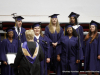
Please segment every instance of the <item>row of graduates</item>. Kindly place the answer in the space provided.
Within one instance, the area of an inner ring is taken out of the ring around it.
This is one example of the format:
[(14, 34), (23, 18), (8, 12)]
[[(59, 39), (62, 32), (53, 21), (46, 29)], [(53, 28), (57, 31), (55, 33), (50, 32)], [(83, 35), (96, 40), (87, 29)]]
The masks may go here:
[[(83, 28), (80, 24), (79, 26), (78, 23), (77, 19), (79, 16), (80, 15), (73, 12), (70, 12), (72, 13), (68, 16), (70, 19), (70, 24), (67, 24), (65, 27), (65, 36), (64, 36), (62, 27), (60, 27), (57, 16), (59, 14), (54, 14), (49, 17), (51, 17), (49, 25), (45, 27), (45, 36), (43, 36), (41, 28), (40, 23), (35, 23), (33, 26), (33, 30), (35, 34), (34, 41), (38, 42), (42, 49), (44, 53), (45, 57), (43, 61), (41, 61), (40, 66), (40, 73), (41, 75), (45, 75), (50, 74), (50, 69), (52, 68), (53, 71), (57, 73), (57, 75), (66, 75), (66, 73), (62, 71), (70, 70), (71, 71), (78, 71), (78, 66), (80, 62), (80, 60), (83, 60), (84, 58), (84, 70), (88, 71), (98, 71), (100, 70), (98, 67), (100, 64), (100, 50), (99, 46), (100, 40), (100, 35), (96, 32), (98, 32), (97, 29), (99, 25), (100, 24), (95, 21), (91, 21), (90, 26), (89, 32), (86, 36), (84, 41), (83, 36)], [(13, 17), (17, 20), (16, 22), (16, 26), (13, 28), (7, 29), (7, 32), (8, 38), (3, 40), (1, 43), (0, 52), (0, 61), (2, 61), (1, 70), (1, 74), (4, 75), (14, 75), (13, 70), (13, 68), (9, 67), (11, 66), (7, 64), (7, 60), (5, 54), (10, 53), (17, 53), (18, 47), (23, 43), (26, 41), (25, 34), (25, 29), (21, 27), (22, 25), (22, 21), (23, 17), (19, 16), (15, 17)], [(78, 75), (78, 73), (71, 73), (71, 75)], [(94, 73), (97, 75), (100, 73)], [(19, 29), (16, 28), (20, 27), (19, 28)], [(20, 36), (20, 38), (17, 37)], [(87, 74), (91, 74), (91, 72), (90, 73)], [(18, 43), (19, 41), (19, 45)]]

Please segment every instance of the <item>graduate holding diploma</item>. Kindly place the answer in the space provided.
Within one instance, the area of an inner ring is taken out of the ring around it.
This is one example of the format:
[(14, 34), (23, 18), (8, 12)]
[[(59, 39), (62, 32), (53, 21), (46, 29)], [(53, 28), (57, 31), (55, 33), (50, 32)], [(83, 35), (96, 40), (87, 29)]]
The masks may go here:
[[(2, 41), (0, 55), (0, 60), (2, 61), (1, 68), (1, 75), (14, 75), (13, 67), (12, 69), (10, 65), (8, 62), (9, 61), (6, 56), (6, 54), (11, 53), (17, 53), (18, 49), (18, 44), (17, 40), (13, 39), (14, 34), (13, 30), (14, 32), (14, 28), (7, 28), (6, 32), (7, 30), (7, 39), (5, 39)], [(11, 57), (11, 59), (12, 59), (12, 58)]]

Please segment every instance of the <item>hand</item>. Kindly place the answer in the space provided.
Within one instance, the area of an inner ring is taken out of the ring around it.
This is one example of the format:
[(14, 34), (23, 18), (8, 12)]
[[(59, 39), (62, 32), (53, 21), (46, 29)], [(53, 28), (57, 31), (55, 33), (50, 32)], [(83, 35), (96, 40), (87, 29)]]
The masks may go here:
[(56, 42), (57, 43), (52, 43), (53, 47), (55, 48), (56, 47), (58, 43)]
[(61, 62), (60, 61), (60, 55), (57, 55), (57, 61)]
[(3, 64), (7, 65), (7, 63), (8, 62), (4, 61)]
[(98, 55), (98, 59), (100, 60), (100, 55)]
[(52, 43), (52, 44), (55, 49), (55, 43)]
[(48, 63), (50, 63), (50, 58), (47, 58), (46, 61)]
[(54, 46), (54, 43), (51, 44)]
[(80, 63), (80, 60), (76, 60), (76, 63)]
[(58, 43), (56, 43), (58, 42), (54, 43), (55, 47), (56, 47)]

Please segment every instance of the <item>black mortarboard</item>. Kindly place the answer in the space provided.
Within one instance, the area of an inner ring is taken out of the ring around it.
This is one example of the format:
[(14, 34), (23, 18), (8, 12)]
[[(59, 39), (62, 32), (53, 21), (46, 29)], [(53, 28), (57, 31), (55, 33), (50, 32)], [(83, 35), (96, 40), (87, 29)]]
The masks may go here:
[(97, 22), (92, 20), (90, 23), (90, 25), (96, 25), (94, 26), (99, 27), (100, 24)]
[(54, 18), (58, 18), (56, 17), (60, 14), (54, 14), (48, 17)]
[(6, 32), (13, 31), (16, 29), (12, 27), (10, 27), (6, 29)]
[(78, 18), (80, 15), (76, 13), (73, 12), (72, 11), (68, 17), (74, 17)]
[(22, 16), (17, 16), (12, 18), (16, 19), (18, 21), (24, 19)]
[(68, 27), (72, 27), (74, 25), (72, 24), (66, 24), (65, 27), (65, 31)]
[(33, 24), (32, 28), (37, 27), (38, 26), (42, 26), (40, 25), (41, 23), (42, 22), (37, 22)]
[(96, 25), (94, 26), (99, 27), (100, 24), (97, 22), (92, 20), (90, 23), (90, 25)]

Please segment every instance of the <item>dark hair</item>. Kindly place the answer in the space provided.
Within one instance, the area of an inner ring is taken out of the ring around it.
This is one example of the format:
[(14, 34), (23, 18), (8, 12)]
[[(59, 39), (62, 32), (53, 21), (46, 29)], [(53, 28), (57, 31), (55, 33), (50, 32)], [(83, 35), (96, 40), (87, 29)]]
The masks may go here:
[[(6, 34), (6, 38), (10, 37), (8, 35), (9, 33), (7, 32)], [(13, 39), (14, 37), (14, 30), (13, 32)]]
[[(96, 26), (95, 28), (94, 35), (90, 41), (91, 44), (92, 42), (95, 38), (98, 38), (98, 32), (97, 34), (98, 30)], [(89, 32), (86, 36), (84, 40), (85, 41), (86, 41), (91, 37), (92, 33), (89, 28)]]
[[(77, 25), (78, 24), (77, 17), (73, 17), (75, 18), (75, 24)], [(72, 24), (71, 21), (70, 24)], [(71, 17), (70, 18), (71, 20)]]
[[(73, 28), (71, 29), (73, 30), (72, 35), (75, 37), (79, 36), (78, 35), (75, 29)], [(68, 35), (67, 31), (65, 31), (65, 36)]]
[[(94, 33), (95, 35), (98, 30), (96, 26), (95, 25), (95, 29)], [(89, 36), (93, 35), (92, 34), (91, 30), (89, 28)]]

